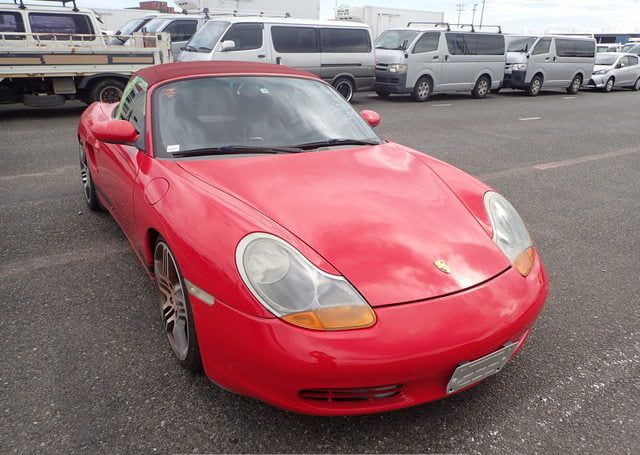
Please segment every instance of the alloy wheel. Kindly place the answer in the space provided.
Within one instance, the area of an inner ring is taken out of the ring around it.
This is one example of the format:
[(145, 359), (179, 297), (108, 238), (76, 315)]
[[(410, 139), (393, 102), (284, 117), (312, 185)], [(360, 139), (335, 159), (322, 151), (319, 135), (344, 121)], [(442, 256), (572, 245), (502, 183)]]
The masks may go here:
[(100, 102), (107, 103), (115, 103), (119, 102), (123, 94), (122, 90), (118, 87), (114, 86), (107, 86), (100, 91), (99, 98)]
[(179, 360), (183, 361), (187, 358), (189, 350), (189, 326), (186, 293), (172, 253), (164, 242), (159, 242), (156, 246), (154, 254), (154, 271), (158, 285), (160, 309), (166, 335), (173, 351)]
[(348, 101), (350, 101), (353, 95), (353, 90), (351, 84), (343, 80), (336, 85), (336, 90)]
[(81, 177), (83, 188), (84, 195), (87, 203), (90, 204), (92, 199), (91, 182), (91, 175), (87, 163), (86, 159), (86, 155), (83, 148), (81, 144), (79, 149), (80, 159), (80, 163)]
[(489, 89), (489, 87), (488, 83), (486, 79), (482, 79), (479, 83), (478, 90), (478, 95), (482, 96), (486, 95)]
[(418, 94), (420, 98), (425, 98), (429, 96), (430, 92), (430, 87), (428, 82), (426, 81), (422, 81), (419, 85), (418, 90)]

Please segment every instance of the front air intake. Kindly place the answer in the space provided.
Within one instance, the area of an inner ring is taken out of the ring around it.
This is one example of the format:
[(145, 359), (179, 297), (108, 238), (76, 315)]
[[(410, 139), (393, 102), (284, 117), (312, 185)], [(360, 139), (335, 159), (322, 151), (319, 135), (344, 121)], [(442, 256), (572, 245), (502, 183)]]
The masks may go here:
[(394, 397), (400, 394), (403, 388), (402, 384), (371, 387), (351, 388), (329, 389), (303, 389), (298, 392), (299, 397), (303, 399), (310, 400), (328, 402), (347, 402), (374, 401)]

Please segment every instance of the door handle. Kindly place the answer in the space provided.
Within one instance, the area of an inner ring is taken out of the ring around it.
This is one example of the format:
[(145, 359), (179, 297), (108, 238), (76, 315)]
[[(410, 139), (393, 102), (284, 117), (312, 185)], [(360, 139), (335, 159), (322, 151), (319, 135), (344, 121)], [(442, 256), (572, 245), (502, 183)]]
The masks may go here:
[(546, 60), (545, 61), (547, 62), (551, 59), (548, 57), (544, 59)]
[(256, 57), (261, 58), (266, 58), (266, 55), (264, 54), (260, 54)]
[(553, 61), (555, 62), (557, 58), (557, 57), (554, 56)]
[(439, 56), (435, 56), (434, 55), (433, 60), (435, 60), (439, 59)]
[(281, 63), (282, 57), (276, 57), (276, 64), (280, 65)]
[(446, 55), (445, 58), (446, 61), (450, 60), (449, 59), (449, 55)]

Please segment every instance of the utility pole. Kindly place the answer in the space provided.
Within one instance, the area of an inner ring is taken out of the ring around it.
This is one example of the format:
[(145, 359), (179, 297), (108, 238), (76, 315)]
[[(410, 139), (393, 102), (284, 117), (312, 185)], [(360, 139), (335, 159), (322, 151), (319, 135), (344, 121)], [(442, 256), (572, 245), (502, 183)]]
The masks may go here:
[(463, 3), (460, 3), (456, 4), (456, 10), (458, 13), (458, 18), (457, 23), (458, 27), (460, 26), (460, 22), (461, 14), (465, 9), (465, 6), (467, 6)]
[(471, 21), (472, 26), (474, 25), (475, 21), (475, 16), (478, 4), (479, 3), (475, 3), (473, 7), (472, 22)]
[(482, 0), (481, 18), (480, 19), (480, 28), (482, 28), (484, 15), (485, 10), (485, 6), (486, 0)]

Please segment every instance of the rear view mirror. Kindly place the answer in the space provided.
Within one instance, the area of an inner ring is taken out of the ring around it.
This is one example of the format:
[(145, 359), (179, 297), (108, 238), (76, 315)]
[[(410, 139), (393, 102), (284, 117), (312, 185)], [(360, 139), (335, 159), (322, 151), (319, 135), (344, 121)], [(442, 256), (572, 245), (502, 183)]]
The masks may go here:
[(132, 124), (128, 121), (124, 120), (108, 120), (110, 121), (101, 122), (94, 124), (91, 128), (92, 133), (96, 139), (102, 142), (113, 144), (117, 144), (132, 145), (137, 140), (139, 135)]
[(236, 45), (234, 41), (230, 40), (226, 40), (221, 42), (220, 47), (220, 51), (223, 52), (230, 51), (234, 49), (235, 49)]
[(374, 111), (370, 110), (364, 110), (360, 112), (361, 117), (372, 127), (376, 127), (380, 122), (381, 118), (380, 114)]

